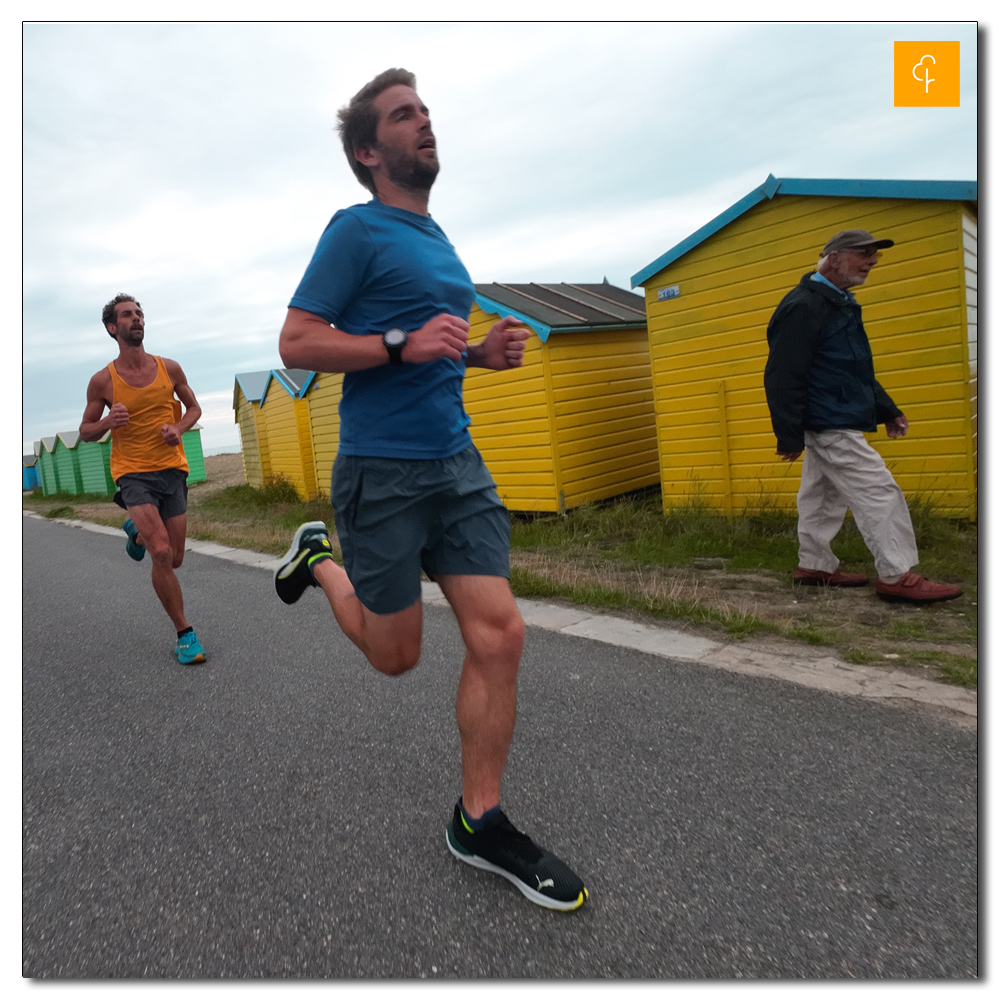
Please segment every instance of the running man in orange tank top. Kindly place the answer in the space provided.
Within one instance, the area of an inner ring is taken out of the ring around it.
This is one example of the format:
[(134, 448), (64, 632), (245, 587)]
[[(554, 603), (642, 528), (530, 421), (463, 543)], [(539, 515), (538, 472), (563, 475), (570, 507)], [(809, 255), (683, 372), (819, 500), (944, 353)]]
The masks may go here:
[(130, 295), (119, 294), (104, 307), (102, 319), (110, 336), (118, 342), (119, 356), (90, 380), (80, 434), (82, 441), (99, 441), (110, 429), (112, 438), (111, 473), (119, 489), (114, 501), (127, 510), (129, 517), (122, 527), (128, 537), (125, 549), (134, 560), (141, 561), (147, 549), (151, 555), (153, 588), (177, 631), (175, 654), (182, 664), (203, 663), (207, 656), (184, 613), (182, 592), (175, 571), (182, 563), (185, 549), (188, 464), (183, 450), (182, 435), (196, 423), (202, 412), (180, 366), (174, 361), (146, 353), (144, 346), (144, 316), (140, 304)]

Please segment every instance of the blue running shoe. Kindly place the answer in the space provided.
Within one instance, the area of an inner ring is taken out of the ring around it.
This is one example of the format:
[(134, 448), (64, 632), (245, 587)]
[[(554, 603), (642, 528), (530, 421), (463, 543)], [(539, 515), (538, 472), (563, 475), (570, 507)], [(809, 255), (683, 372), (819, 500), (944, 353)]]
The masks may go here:
[(317, 586), (310, 568), (319, 559), (332, 558), (332, 549), (325, 523), (321, 521), (303, 523), (296, 531), (290, 547), (275, 572), (274, 581), (276, 592), (281, 600), (287, 604), (293, 604), (298, 600), (307, 588)]
[(179, 638), (175, 647), (175, 652), (181, 665), (199, 664), (206, 661), (206, 654), (194, 631), (189, 631)]
[(128, 537), (126, 545), (126, 551), (131, 558), (136, 561), (141, 561), (144, 557), (146, 550), (144, 546), (138, 544), (135, 539), (138, 537), (138, 530), (135, 525), (133, 520), (129, 517), (123, 525), (123, 530)]

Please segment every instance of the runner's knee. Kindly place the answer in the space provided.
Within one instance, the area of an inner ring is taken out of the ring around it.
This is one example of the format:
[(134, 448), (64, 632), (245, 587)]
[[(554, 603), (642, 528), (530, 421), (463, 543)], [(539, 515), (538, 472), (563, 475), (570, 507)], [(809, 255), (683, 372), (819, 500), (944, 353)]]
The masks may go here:
[(145, 546), (154, 562), (161, 564), (172, 564), (174, 559), (174, 551), (167, 538), (155, 538), (145, 542)]
[(493, 615), (480, 621), (476, 626), (468, 630), (467, 647), (470, 653), (477, 658), (490, 660), (501, 659), (516, 666), (519, 662), (524, 642), (525, 628), (523, 620), (515, 608), (511, 613)]
[(416, 643), (410, 642), (398, 643), (389, 648), (367, 651), (366, 655), (370, 662), (379, 672), (389, 676), (399, 676), (414, 668), (420, 660), (420, 644), (419, 639)]

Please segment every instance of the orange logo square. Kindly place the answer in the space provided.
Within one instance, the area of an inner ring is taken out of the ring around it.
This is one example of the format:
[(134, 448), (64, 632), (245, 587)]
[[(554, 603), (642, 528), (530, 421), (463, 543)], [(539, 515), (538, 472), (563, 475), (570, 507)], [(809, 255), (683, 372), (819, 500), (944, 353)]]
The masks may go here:
[(894, 107), (960, 107), (960, 41), (894, 41)]

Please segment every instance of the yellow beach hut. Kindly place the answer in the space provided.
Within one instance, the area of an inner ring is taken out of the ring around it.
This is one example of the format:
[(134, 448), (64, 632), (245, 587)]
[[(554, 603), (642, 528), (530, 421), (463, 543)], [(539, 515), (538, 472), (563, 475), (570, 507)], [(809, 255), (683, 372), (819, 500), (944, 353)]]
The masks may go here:
[(631, 284), (645, 288), (660, 474), (665, 508), (696, 498), (729, 514), (762, 504), (794, 509), (801, 467), (778, 461), (762, 382), (767, 353), (766, 326), (780, 299), (816, 264), (821, 246), (838, 230), (860, 228), (895, 241), (863, 287), (856, 289), (880, 382), (911, 421), (909, 436), (891, 442), (882, 430), (868, 437), (888, 463), (907, 497), (924, 497), (949, 516), (977, 516), (977, 182), (807, 179), (773, 177), (633, 276)]
[(467, 369), (464, 392), (472, 437), (498, 485), (499, 494), (509, 510), (562, 512), (584, 503), (604, 499), (658, 482), (652, 386), (644, 304), (639, 295), (606, 283), (602, 284), (476, 284), (476, 300), (469, 318), (471, 343), (480, 341), (500, 316), (514, 315), (538, 334), (527, 342), (523, 367), (514, 371), (494, 372), (477, 368)]
[(258, 430), (260, 402), (270, 376), (270, 370), (236, 374), (235, 379), (233, 405), (235, 421), (239, 429), (241, 441), (241, 455), (246, 483), (259, 489), (271, 475), (266, 452), (266, 437), (262, 448)]
[(234, 390), (235, 419), (240, 429), (245, 476), (249, 484), (259, 487), (277, 479), (288, 480), (303, 500), (313, 500), (318, 495), (310, 416), (306, 396), (316, 377), (316, 373), (298, 369), (272, 369), (265, 373), (248, 373), (237, 375)]

